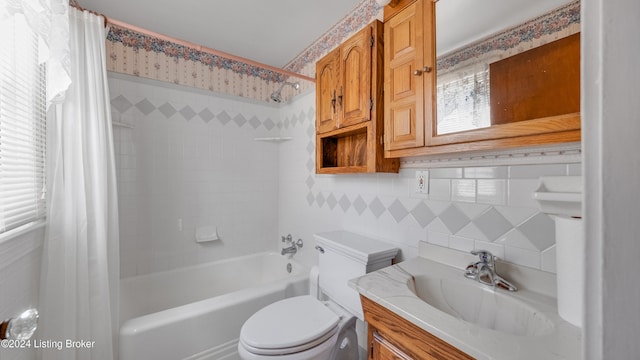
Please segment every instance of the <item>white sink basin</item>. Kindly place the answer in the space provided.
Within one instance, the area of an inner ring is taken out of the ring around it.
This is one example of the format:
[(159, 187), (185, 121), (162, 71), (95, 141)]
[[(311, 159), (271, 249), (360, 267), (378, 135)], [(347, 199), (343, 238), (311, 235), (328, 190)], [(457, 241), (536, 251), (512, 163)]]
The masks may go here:
[(474, 358), (481, 360), (527, 360), (550, 359), (557, 360), (580, 359), (581, 330), (560, 318), (557, 312), (556, 299), (548, 293), (555, 285), (553, 275), (538, 270), (512, 265), (500, 264), (499, 273), (519, 287), (517, 292), (510, 292), (484, 285), (464, 277), (465, 266), (477, 258), (468, 254), (427, 244), (421, 244), (421, 256), (379, 270), (350, 281), (350, 285), (362, 295), (381, 305), (427, 332), (456, 347)]
[(457, 318), (477, 325), (481, 327), (515, 335), (528, 336), (539, 336), (553, 332), (554, 324), (550, 319), (532, 307), (522, 302), (501, 290), (482, 285), (465, 278), (458, 279), (445, 279), (423, 275), (414, 275), (415, 280), (413, 292), (422, 300), (439, 310)]

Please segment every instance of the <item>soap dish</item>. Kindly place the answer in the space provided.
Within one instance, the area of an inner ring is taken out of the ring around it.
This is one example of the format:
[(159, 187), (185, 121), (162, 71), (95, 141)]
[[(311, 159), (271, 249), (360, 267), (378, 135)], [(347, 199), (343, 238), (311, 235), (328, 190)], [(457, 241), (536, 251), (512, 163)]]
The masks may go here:
[(574, 217), (582, 217), (582, 176), (549, 176), (547, 177), (540, 177), (540, 183), (537, 189), (533, 194), (533, 198), (538, 202), (541, 212), (549, 214), (560, 215), (564, 215)]

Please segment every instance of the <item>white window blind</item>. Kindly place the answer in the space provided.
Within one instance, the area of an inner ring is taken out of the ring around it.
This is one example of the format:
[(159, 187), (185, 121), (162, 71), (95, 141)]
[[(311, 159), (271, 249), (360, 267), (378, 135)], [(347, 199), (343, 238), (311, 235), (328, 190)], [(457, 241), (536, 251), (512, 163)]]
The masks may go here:
[(38, 38), (26, 23), (23, 15), (17, 14), (0, 21), (0, 233), (4, 232), (45, 216), (44, 179), (46, 101), (45, 66), (38, 63)]
[(491, 126), (489, 94), (490, 90), (489, 81), (489, 71), (488, 66), (484, 70), (467, 69), (459, 70), (448, 74), (444, 79), (438, 76), (437, 97), (437, 134), (445, 134), (487, 127)]

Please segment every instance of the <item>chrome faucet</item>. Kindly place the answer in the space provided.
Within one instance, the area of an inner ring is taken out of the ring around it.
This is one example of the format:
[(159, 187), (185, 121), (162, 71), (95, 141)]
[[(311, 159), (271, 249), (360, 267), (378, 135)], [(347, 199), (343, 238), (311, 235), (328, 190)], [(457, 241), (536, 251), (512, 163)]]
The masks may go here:
[(303, 243), (302, 239), (298, 239), (298, 240), (294, 242), (291, 234), (288, 234), (286, 237), (284, 236), (281, 237), (281, 240), (283, 243), (287, 243), (291, 245), (287, 247), (281, 249), (281, 255), (292, 254), (296, 254), (299, 248), (303, 247)]
[(510, 291), (517, 291), (517, 287), (507, 281), (496, 273), (495, 268), (495, 261), (496, 257), (488, 251), (484, 250), (473, 250), (470, 254), (478, 255), (480, 260), (472, 263), (466, 267), (464, 276), (477, 281), (482, 284), (490, 286), (497, 287)]

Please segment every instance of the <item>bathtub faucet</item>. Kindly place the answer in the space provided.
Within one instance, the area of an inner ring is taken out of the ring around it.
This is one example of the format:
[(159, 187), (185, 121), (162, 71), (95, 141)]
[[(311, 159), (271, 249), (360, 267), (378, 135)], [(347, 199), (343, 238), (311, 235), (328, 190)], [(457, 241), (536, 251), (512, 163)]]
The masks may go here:
[(302, 247), (303, 243), (302, 239), (298, 239), (298, 240), (294, 242), (291, 234), (288, 234), (286, 237), (284, 236), (281, 237), (282, 242), (285, 243), (290, 244), (290, 246), (281, 249), (281, 255), (290, 254), (296, 254), (298, 249)]

